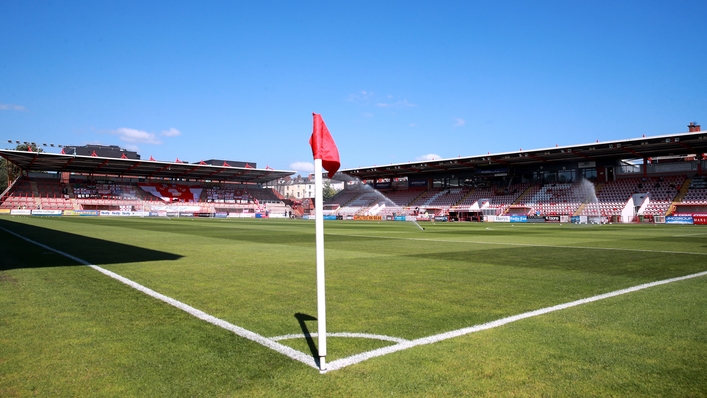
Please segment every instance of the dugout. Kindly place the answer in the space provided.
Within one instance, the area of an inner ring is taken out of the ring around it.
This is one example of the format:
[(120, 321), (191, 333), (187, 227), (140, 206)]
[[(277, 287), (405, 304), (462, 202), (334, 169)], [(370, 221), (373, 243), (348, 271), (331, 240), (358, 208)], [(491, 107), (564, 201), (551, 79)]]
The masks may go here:
[(674, 215), (697, 214), (695, 213), (707, 214), (707, 204), (675, 204), (675, 209), (673, 213)]
[(483, 221), (483, 213), (479, 210), (449, 210), (449, 220), (452, 221), (480, 222)]

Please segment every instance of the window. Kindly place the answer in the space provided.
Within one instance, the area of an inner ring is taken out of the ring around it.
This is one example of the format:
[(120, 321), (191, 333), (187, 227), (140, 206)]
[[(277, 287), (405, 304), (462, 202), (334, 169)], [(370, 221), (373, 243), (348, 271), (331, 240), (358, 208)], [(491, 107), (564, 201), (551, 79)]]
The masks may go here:
[(574, 170), (563, 170), (558, 172), (558, 181), (561, 182), (571, 182), (574, 178), (574, 174), (575, 174)]
[(597, 179), (597, 172), (595, 168), (589, 168), (587, 169), (582, 169), (582, 176), (584, 179), (591, 180), (593, 181)]

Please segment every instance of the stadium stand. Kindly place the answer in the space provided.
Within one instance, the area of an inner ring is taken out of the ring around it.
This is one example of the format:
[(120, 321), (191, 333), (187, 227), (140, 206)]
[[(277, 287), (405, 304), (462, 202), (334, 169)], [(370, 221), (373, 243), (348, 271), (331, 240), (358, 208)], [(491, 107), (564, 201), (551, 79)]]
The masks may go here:
[(701, 176), (691, 180), (686, 194), (680, 203), (687, 204), (707, 204), (707, 177)]
[(198, 205), (201, 211), (206, 213), (247, 208), (277, 214), (286, 214), (291, 211), (272, 189), (253, 186), (229, 184), (210, 184), (207, 189), (202, 189), (201, 184), (173, 183), (144, 183), (116, 181), (110, 179), (92, 180), (85, 178), (73, 178), (66, 184), (57, 179), (43, 178), (28, 179), (24, 178), (17, 181), (4, 196), (0, 208), (17, 209), (70, 210), (109, 210), (136, 211), (146, 208), (170, 204), (191, 204)]
[[(344, 188), (325, 203), (325, 215), (368, 216), (423, 215), (446, 216), (456, 212), (455, 219), (479, 220), (484, 217), (513, 215), (578, 216), (645, 220), (672, 214), (707, 213), (707, 136), (696, 127), (685, 133), (578, 145), (512, 153), (493, 154), (344, 170)], [(29, 151), (0, 150), (0, 154), (22, 171), (5, 192), (0, 193), (0, 209), (96, 210), (141, 210), (171, 207), (188, 207), (195, 212), (214, 214), (251, 212), (305, 215), (312, 209), (311, 192), (288, 199), (267, 185), (274, 181), (285, 181), (289, 172), (202, 164), (189, 164), (148, 160), (43, 154)]]
[[(621, 216), (626, 208), (633, 205), (636, 195), (637, 215), (649, 218), (659, 215), (664, 216), (668, 214), (671, 206), (676, 200), (682, 186), (688, 180), (684, 174), (650, 178), (630, 177), (595, 185), (587, 180), (571, 183), (550, 183), (542, 185), (526, 183), (513, 184), (506, 188), (490, 187), (419, 190), (419, 189), (388, 191), (379, 194), (375, 191), (341, 191), (326, 203), (338, 205), (329, 214), (350, 215), (368, 215), (415, 214), (415, 209), (422, 209), (439, 214), (468, 209), (487, 210), (486, 214), (535, 214), (544, 216), (559, 215), (571, 216), (576, 215), (599, 217)], [(678, 203), (695, 204), (707, 204), (707, 178), (701, 177), (691, 181), (686, 196)]]

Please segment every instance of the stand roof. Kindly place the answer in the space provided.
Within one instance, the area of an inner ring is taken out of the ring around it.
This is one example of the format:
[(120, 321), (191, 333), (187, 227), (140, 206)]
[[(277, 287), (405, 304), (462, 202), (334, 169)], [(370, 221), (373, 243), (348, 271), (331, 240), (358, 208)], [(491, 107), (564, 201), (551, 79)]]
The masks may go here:
[(149, 178), (208, 180), (262, 184), (277, 179), (294, 174), (294, 171), (287, 171), (238, 167), (204, 165), (200, 164), (114, 158), (74, 155), (56, 154), (11, 150), (0, 150), (0, 155), (23, 170), (55, 172), (67, 172), (81, 174), (142, 177)]
[(654, 158), (662, 156), (669, 156), (707, 153), (707, 131), (698, 131), (685, 133), (602, 142), (520, 151), (473, 156), (375, 166), (340, 170), (340, 172), (360, 179), (375, 179), (405, 177), (423, 177), (427, 174), (470, 172), (512, 167), (538, 167), (552, 163), (582, 162), (629, 159)]

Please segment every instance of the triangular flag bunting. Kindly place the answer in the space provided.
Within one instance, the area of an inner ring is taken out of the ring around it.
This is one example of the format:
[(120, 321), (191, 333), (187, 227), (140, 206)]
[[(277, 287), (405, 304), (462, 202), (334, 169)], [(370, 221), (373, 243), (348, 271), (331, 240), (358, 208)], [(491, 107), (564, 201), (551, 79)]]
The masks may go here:
[(155, 161), (155, 159), (151, 156), (150, 155), (149, 161)]
[(128, 157), (124, 154), (126, 153), (122, 153), (121, 158), (122, 159), (128, 159)]
[(93, 153), (91, 155), (92, 157), (96, 157), (98, 156), (95, 151), (95, 150), (91, 152)]
[(251, 166), (247, 163), (246, 162), (245, 168), (254, 168)]
[(223, 167), (231, 167), (230, 164), (228, 164), (225, 160), (223, 163)]

